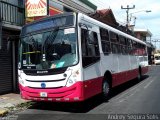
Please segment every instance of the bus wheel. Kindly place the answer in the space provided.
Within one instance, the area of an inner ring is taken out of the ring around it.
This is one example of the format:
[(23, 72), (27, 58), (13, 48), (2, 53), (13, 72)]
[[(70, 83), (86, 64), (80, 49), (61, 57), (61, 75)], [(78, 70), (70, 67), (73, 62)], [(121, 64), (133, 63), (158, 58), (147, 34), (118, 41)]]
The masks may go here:
[(109, 97), (110, 90), (110, 86), (108, 82), (106, 81), (108, 80), (104, 80), (103, 82), (102, 89), (102, 97), (104, 101), (107, 101)]

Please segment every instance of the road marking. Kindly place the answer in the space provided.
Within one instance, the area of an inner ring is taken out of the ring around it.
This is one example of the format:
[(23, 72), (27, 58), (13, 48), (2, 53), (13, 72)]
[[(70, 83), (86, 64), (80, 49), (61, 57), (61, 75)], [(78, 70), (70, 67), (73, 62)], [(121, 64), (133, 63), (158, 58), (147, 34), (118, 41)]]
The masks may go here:
[(134, 87), (129, 89), (129, 91), (126, 91), (125, 89), (124, 93), (125, 91), (127, 92), (123, 94), (122, 92), (122, 96), (121, 94), (118, 98), (115, 98), (115, 100), (118, 100), (124, 97), (125, 97), (125, 95), (129, 94), (131, 92), (136, 90), (137, 88), (138, 90), (138, 87), (144, 84), (145, 84), (146, 80), (150, 79), (151, 78), (147, 78), (147, 79), (141, 82), (141, 83)]
[(146, 85), (144, 87), (145, 90), (154, 80), (153, 80), (151, 81)]
[(119, 103), (123, 102), (124, 100), (125, 102), (125, 99), (121, 99), (120, 101), (119, 99)]
[(126, 100), (130, 97), (137, 93), (139, 90), (140, 89), (136, 89), (136, 90), (127, 96), (123, 98), (122, 98), (117, 102), (122, 102)]
[[(124, 94), (123, 94), (116, 99), (116, 100), (121, 99), (117, 102), (122, 102), (126, 100), (130, 97), (132, 96), (139, 91), (139, 88), (137, 87), (143, 88), (142, 87), (146, 82), (146, 79), (145, 81), (134, 87)], [(151, 81), (147, 83), (144, 87), (145, 90), (154, 80), (151, 80)], [(125, 95), (129, 94), (128, 95), (128, 96)], [(131, 92), (131, 93), (130, 94), (130, 92)], [(141, 87), (140, 87), (140, 86), (141, 86)]]

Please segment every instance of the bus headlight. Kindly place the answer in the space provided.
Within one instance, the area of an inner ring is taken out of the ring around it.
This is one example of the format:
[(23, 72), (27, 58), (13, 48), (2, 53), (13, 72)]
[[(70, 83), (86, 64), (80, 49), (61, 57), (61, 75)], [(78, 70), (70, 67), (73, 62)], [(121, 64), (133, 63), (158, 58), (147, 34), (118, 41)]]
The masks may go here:
[(76, 79), (71, 76), (70, 76), (67, 82), (66, 86), (69, 87), (75, 83), (76, 81)]
[(24, 81), (21, 76), (21, 74), (18, 75), (19, 80), (19, 84), (21, 84), (24, 88), (25, 86), (25, 85)]
[(76, 82), (79, 77), (79, 70), (76, 70), (78, 71), (73, 72), (69, 78), (68, 79), (66, 86), (69, 87), (75, 83), (76, 83)]
[(25, 87), (24, 80), (19, 78), (19, 84), (20, 84), (24, 87)]

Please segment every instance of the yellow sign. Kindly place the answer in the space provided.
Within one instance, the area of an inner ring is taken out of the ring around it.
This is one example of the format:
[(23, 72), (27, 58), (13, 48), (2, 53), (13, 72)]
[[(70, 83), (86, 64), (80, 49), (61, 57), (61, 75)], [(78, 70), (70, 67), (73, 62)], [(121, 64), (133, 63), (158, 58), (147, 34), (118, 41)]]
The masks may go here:
[(47, 0), (26, 0), (26, 5), (25, 3), (26, 11), (26, 17), (32, 17), (39, 16), (43, 16), (47, 15), (47, 12), (48, 4)]

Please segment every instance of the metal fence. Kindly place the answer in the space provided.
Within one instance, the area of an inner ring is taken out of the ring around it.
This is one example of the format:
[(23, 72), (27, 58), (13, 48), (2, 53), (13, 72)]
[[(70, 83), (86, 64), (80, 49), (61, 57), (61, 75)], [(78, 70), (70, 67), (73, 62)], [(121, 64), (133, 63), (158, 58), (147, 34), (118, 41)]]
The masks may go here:
[(2, 22), (8, 23), (14, 25), (22, 26), (24, 24), (24, 20), (25, 14), (24, 8), (19, 7), (15, 5), (2, 1), (0, 1), (0, 18)]

